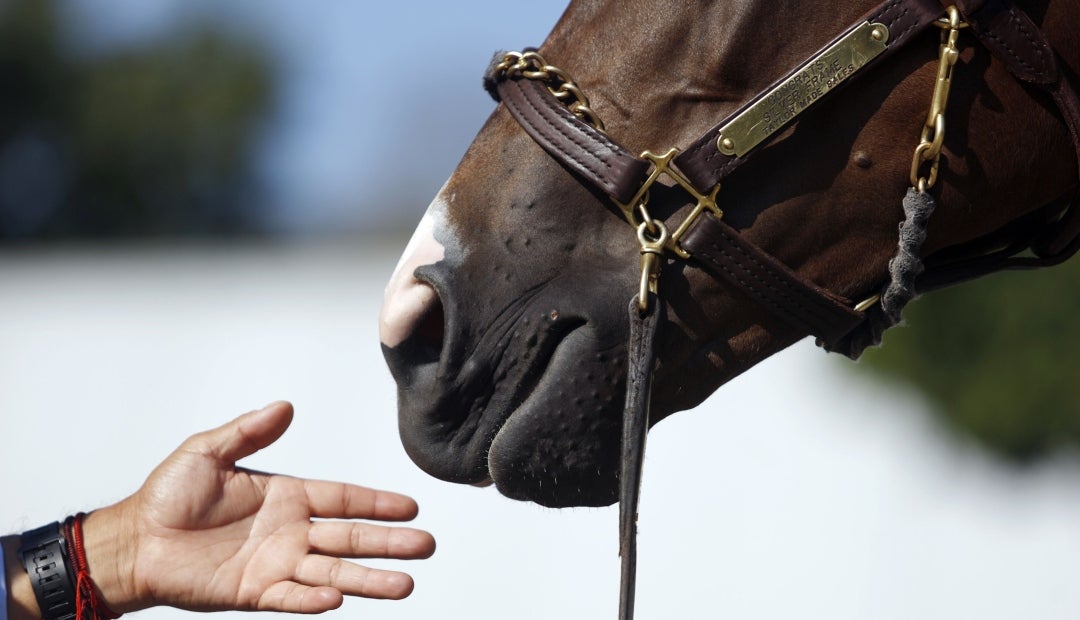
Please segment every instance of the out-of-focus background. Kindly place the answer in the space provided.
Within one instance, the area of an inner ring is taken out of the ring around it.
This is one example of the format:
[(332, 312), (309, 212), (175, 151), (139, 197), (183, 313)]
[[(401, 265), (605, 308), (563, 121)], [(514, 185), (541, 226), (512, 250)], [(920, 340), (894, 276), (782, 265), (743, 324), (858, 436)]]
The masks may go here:
[[(433, 560), (409, 565), (418, 589), (406, 602), (349, 601), (332, 615), (376, 618), (601, 617), (615, 615), (618, 565), (615, 509), (548, 510), (427, 478), (412, 465), (397, 442), (393, 383), (382, 362), (375, 329), (382, 288), (412, 226), (494, 106), (480, 87), (480, 75), (494, 50), (539, 44), (563, 10), (558, 4), (296, 2), (271, 0), (2, 0), (0, 6), (0, 533), (16, 531), (124, 497), (184, 437), (276, 398), (294, 401), (298, 419), (283, 440), (249, 460), (252, 467), (390, 488), (415, 495), (423, 507), (417, 524), (435, 532), (441, 546)], [(858, 364), (828, 357), (806, 341), (747, 373), (696, 410), (665, 421), (651, 434), (641, 512), (639, 615), (652, 617), (829, 618), (1075, 618), (1080, 616), (1080, 462), (1076, 450), (1079, 431), (1080, 261), (1044, 272), (999, 276), (919, 300), (906, 314), (909, 323)], [(138, 615), (158, 619), (191, 617), (177, 610), (154, 609)]]

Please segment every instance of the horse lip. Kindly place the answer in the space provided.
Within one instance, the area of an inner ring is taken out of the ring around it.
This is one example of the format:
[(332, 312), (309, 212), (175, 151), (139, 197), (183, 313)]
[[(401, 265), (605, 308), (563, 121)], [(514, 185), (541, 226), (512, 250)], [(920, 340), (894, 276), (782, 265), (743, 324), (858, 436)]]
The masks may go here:
[[(567, 317), (547, 318), (547, 325), (529, 333), (536, 336), (528, 361), (522, 365), (513, 350), (515, 343), (511, 336), (518, 321), (511, 321), (497, 338), (496, 346), (485, 351), (460, 352), (455, 344), (467, 335), (455, 327), (460, 309), (445, 292), (444, 272), (433, 264), (415, 270), (417, 279), (433, 288), (444, 308), (444, 339), (436, 361), (431, 350), (426, 360), (406, 370), (401, 348), (384, 348), (384, 353), (399, 384), (399, 429), (406, 451), (415, 463), (430, 475), (452, 482), (485, 486), (493, 484), (488, 468), (488, 452), (495, 436), (537, 387), (560, 344), (574, 331), (586, 323), (586, 319)], [(470, 393), (488, 395), (484, 402), (472, 397)], [(528, 312), (534, 305), (524, 304), (521, 313)], [(500, 391), (499, 385), (510, 387)]]
[[(534, 394), (549, 369), (558, 349), (570, 336), (575, 331), (585, 325), (585, 320), (581, 319), (567, 322), (558, 332), (543, 340), (541, 350), (546, 354), (533, 356), (532, 361), (517, 381), (513, 381), (507, 400), (509, 405), (501, 410), (499, 416), (487, 417), (491, 410), (487, 408), (481, 413), (473, 437), (484, 437), (482, 449), (485, 467), (485, 476), (482, 481), (469, 483), (478, 486), (488, 486), (495, 483), (490, 468), (488, 456), (493, 443), (508, 423), (522, 408)], [(505, 348), (500, 351), (499, 360), (505, 360)]]

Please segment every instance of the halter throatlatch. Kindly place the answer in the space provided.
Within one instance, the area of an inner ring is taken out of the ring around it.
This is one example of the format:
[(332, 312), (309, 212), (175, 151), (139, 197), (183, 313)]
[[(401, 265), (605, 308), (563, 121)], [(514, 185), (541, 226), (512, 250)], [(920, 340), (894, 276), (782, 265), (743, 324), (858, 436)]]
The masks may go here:
[[(981, 249), (956, 261), (930, 265), (925, 273), (920, 251), (935, 203), (929, 191), (936, 183), (945, 134), (945, 115), (960, 29), (970, 25), (977, 38), (1022, 82), (1040, 87), (1054, 98), (1070, 132), (1080, 163), (1080, 97), (1057, 67), (1054, 51), (1029, 17), (1006, 0), (957, 0), (961, 6), (943, 10), (937, 0), (887, 0), (766, 90), (756, 96), (681, 152), (673, 148), (660, 155), (647, 151), (636, 157), (609, 137), (584, 93), (565, 72), (549, 64), (535, 51), (497, 55), (484, 79), (485, 89), (506, 108), (532, 138), (559, 163), (610, 197), (636, 232), (641, 249), (639, 290), (630, 302), (630, 337), (620, 482), (620, 550), (622, 569), (619, 618), (633, 618), (635, 579), (637, 509), (655, 355), (654, 341), (665, 310), (658, 281), (664, 256), (685, 259), (748, 296), (778, 318), (815, 337), (824, 348), (857, 358), (866, 347), (880, 343), (882, 332), (899, 321), (902, 308), (920, 291), (955, 283), (1002, 269), (1029, 268), (1060, 263), (1080, 249), (1080, 207), (1069, 205), (1057, 218), (1019, 243), (988, 253)], [(900, 225), (897, 255), (889, 262), (890, 283), (858, 305), (805, 279), (725, 224), (717, 200), (721, 181), (778, 132), (836, 88), (901, 47), (933, 23), (943, 29), (938, 71), (929, 113), (911, 163), (911, 188), (904, 200), (905, 221)], [(695, 206), (673, 230), (648, 212), (649, 188), (666, 175), (695, 199)], [(1015, 256), (1029, 247), (1035, 248), (1036, 258)], [(777, 106), (780, 99), (796, 104)]]

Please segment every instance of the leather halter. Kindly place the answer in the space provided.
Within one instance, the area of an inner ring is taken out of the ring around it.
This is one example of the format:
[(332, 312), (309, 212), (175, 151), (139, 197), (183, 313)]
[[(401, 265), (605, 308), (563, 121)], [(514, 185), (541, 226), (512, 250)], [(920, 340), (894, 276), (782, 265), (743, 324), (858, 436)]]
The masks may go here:
[[(853, 310), (854, 301), (826, 290), (790, 270), (717, 217), (707, 213), (692, 224), (681, 243), (697, 265), (727, 285), (740, 290), (783, 321), (818, 338), (824, 348), (857, 357), (862, 350), (850, 344), (855, 331), (864, 325), (868, 314)], [(611, 138), (574, 115), (537, 80), (501, 77), (489, 71), (484, 85), (537, 143), (563, 166), (619, 203), (629, 202), (648, 175), (651, 161), (635, 156)], [(960, 12), (978, 39), (1022, 82), (1046, 91), (1055, 101), (1067, 124), (1080, 162), (1080, 98), (1058, 66), (1056, 57), (1044, 35), (1029, 17), (1006, 0), (969, 0), (959, 3)], [(989, 253), (972, 251), (944, 264), (931, 264), (919, 282), (920, 291), (933, 290), (1002, 269), (1023, 269), (1060, 263), (1080, 249), (1080, 209), (1073, 205), (1056, 221), (1035, 231), (1023, 246)], [(716, 148), (717, 131), (767, 93), (771, 87), (744, 104), (675, 157), (672, 163), (697, 190), (705, 195), (755, 153), (755, 149), (740, 156), (725, 155)], [(937, 0), (887, 0), (855, 23), (883, 23), (889, 32), (884, 51), (856, 72), (853, 78), (862, 74), (938, 20), (944, 11)], [(1031, 247), (1037, 258), (1015, 256)], [(801, 64), (775, 83), (780, 84), (799, 71)], [(828, 92), (811, 106), (828, 97)]]
[[(724, 179), (756, 152), (754, 146), (741, 153), (723, 146), (722, 129), (820, 56), (820, 51), (749, 101), (676, 156), (639, 158), (569, 110), (543, 82), (497, 71), (498, 56), (485, 78), (485, 87), (544, 150), (581, 179), (610, 196), (624, 211), (670, 162), (677, 169), (676, 180), (700, 202), (678, 242), (677, 251), (722, 282), (741, 291), (784, 322), (816, 337), (824, 347), (857, 357), (867, 341), (857, 333), (866, 326), (874, 304), (853, 308), (853, 302), (818, 286), (754, 245), (702, 205)], [(623, 560), (619, 618), (630, 620), (633, 616), (636, 551), (636, 514), (655, 354), (654, 341), (663, 317), (663, 303), (645, 289), (645, 273), (641, 293), (630, 302), (631, 324), (620, 487), (620, 554)], [(961, 16), (977, 37), (1021, 82), (1041, 89), (1053, 98), (1068, 127), (1080, 166), (1080, 97), (1057, 65), (1057, 57), (1043, 34), (1028, 15), (1007, 0), (955, 0)], [(1080, 249), (1080, 207), (1069, 203), (1055, 220), (1028, 225), (1019, 241), (1007, 243), (979, 240), (957, 250), (955, 258), (933, 264), (916, 283), (920, 290), (935, 289), (1003, 269), (1025, 269), (1061, 263)], [(886, 0), (821, 50), (825, 50), (864, 24), (887, 28), (883, 50), (845, 77), (857, 77), (940, 19), (944, 9), (938, 0)], [(661, 250), (643, 245), (643, 264)], [(800, 110), (816, 105), (832, 91), (827, 91)], [(782, 128), (797, 119), (797, 113), (777, 125)], [(1035, 257), (1017, 256), (1030, 249)]]

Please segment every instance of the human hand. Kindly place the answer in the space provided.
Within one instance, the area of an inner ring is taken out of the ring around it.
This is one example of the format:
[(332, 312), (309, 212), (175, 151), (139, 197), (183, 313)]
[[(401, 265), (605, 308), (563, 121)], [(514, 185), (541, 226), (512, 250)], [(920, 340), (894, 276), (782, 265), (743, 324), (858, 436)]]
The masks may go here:
[(427, 559), (435, 550), (435, 540), (426, 531), (351, 521), (355, 519), (406, 521), (417, 516), (417, 504), (406, 496), (338, 482), (315, 481), (237, 468), (236, 461), (274, 443), (291, 424), (292, 405), (280, 402), (242, 416), (218, 428), (192, 436), (153, 471), (139, 491), (119, 503), (88, 514), (83, 526), (90, 572), (110, 608), (121, 613), (161, 604), (198, 611), (235, 609), (317, 613), (340, 607), (344, 595), (397, 599), (407, 597), (413, 589), (413, 579), (405, 573), (364, 567), (340, 558)]

